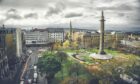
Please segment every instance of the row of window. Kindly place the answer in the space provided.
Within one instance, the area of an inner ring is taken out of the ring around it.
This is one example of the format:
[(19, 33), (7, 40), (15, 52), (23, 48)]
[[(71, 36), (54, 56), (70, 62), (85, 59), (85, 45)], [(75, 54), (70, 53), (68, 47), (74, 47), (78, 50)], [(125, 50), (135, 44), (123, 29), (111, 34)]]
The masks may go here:
[(31, 36), (47, 36), (47, 34), (25, 34), (25, 36), (28, 36), (26, 37)]
[(15, 33), (15, 30), (0, 30), (0, 34), (4, 34)]
[(27, 38), (24, 40), (47, 40), (47, 38)]
[(0, 68), (1, 68), (7, 65), (8, 64), (8, 60), (6, 59), (2, 60), (1, 60), (0, 64)]
[(46, 41), (41, 40), (39, 41), (29, 41), (31, 42), (27, 41), (25, 42), (27, 43), (39, 43), (37, 42), (41, 43), (48, 42)]
[(1, 68), (0, 73), (0, 79), (4, 79), (8, 77), (9, 77), (9, 72), (8, 74), (9, 71), (8, 66), (3, 66), (5, 67), (0, 67)]

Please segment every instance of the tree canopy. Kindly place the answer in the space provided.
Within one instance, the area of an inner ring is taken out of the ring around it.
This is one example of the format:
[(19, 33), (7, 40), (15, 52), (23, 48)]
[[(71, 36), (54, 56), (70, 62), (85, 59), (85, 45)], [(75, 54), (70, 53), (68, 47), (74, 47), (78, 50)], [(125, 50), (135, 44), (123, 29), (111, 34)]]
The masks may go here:
[(56, 73), (61, 70), (61, 63), (56, 59), (55, 54), (53, 54), (47, 53), (49, 54), (45, 53), (43, 57), (39, 59), (38, 64), (37, 64), (40, 71), (40, 72), (45, 73), (47, 78), (49, 79), (53, 79)]
[(57, 59), (61, 62), (65, 61), (66, 60), (67, 60), (68, 55), (64, 52), (60, 51), (58, 52), (57, 52), (56, 56), (57, 54)]

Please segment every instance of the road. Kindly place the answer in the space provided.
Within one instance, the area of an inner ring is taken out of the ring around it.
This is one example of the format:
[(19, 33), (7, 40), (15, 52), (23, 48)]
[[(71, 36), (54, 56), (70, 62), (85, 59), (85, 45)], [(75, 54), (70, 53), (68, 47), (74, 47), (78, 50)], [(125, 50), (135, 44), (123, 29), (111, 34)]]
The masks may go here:
[(37, 64), (38, 60), (38, 51), (36, 50), (32, 52), (31, 57), (31, 61), (30, 62), (32, 65)]
[[(27, 66), (25, 77), (24, 75), (26, 82), (26, 84), (29, 79), (33, 79), (33, 77), (34, 71), (33, 66), (37, 64), (38, 60), (38, 55), (39, 53), (37, 48), (32, 48), (32, 55), (31, 53), (30, 58), (27, 64), (28, 68)], [(47, 84), (47, 81), (44, 75), (42, 77), (38, 72), (38, 83), (36, 84)]]

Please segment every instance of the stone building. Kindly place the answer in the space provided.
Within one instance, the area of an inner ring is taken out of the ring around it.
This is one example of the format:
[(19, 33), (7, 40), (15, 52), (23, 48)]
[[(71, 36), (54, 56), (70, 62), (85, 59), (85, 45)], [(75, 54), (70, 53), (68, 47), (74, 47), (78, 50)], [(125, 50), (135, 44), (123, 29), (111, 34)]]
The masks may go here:
[[(120, 43), (123, 38), (124, 40), (124, 33), (122, 32), (111, 32), (109, 33), (105, 33), (104, 38), (104, 47), (107, 48), (116, 48)], [(83, 37), (83, 42), (84, 48), (99, 48), (99, 46), (100, 34), (97, 32), (86, 32)]]
[(23, 54), (22, 49), (22, 35), (21, 35), (22, 33), (20, 29), (16, 28), (5, 28), (4, 25), (1, 29), (0, 27), (0, 37), (4, 37), (5, 38), (1, 38), (0, 43), (0, 48), (1, 48), (5, 49), (6, 57), (7, 55), (8, 62), (4, 62), (7, 63), (8, 63), (9, 71), (8, 77), (9, 76), (12, 80), (18, 72), (18, 70), (21, 65), (22, 60), (21, 59)]
[(10, 79), (9, 78), (9, 72), (8, 59), (6, 54), (4, 50), (5, 49), (0, 49), (0, 80)]
[(93, 32), (86, 32), (83, 37), (83, 40), (84, 48), (90, 48), (97, 47), (99, 44), (99, 33)]

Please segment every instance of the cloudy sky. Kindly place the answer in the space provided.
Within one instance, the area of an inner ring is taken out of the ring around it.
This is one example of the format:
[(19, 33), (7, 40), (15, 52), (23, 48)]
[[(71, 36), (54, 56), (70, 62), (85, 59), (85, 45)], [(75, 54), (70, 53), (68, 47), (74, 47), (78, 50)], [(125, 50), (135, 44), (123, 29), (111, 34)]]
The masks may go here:
[(133, 27), (140, 27), (140, 0), (0, 0), (0, 25), (4, 24), (8, 26), (12, 26), (31, 27), (44, 27), (42, 26), (49, 27), (67, 27), (71, 19), (73, 26), (78, 27), (90, 27), (88, 28), (98, 27), (100, 23), (99, 23), (101, 12), (101, 10), (104, 10), (105, 14), (106, 24), (106, 26), (110, 27), (114, 26)]

